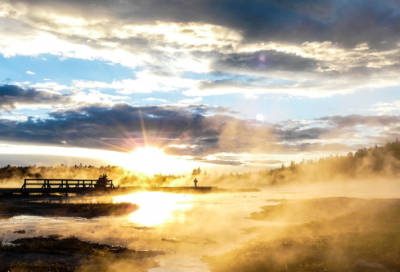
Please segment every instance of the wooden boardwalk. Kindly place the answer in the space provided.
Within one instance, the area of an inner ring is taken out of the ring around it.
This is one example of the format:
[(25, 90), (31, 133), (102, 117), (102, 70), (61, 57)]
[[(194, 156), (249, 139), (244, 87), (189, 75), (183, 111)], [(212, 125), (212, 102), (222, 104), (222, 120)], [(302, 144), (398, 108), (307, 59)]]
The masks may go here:
[(93, 192), (102, 192), (122, 194), (126, 194), (141, 191), (176, 193), (186, 193), (190, 194), (205, 193), (239, 192), (256, 192), (260, 190), (252, 188), (248, 189), (221, 189), (217, 187), (206, 186), (166, 187), (153, 187), (131, 186), (121, 186), (120, 188), (116, 188), (113, 184), (112, 180), (98, 178), (97, 180), (77, 179), (25, 179), (21, 188), (0, 188), (0, 196), (8, 196), (19, 195), (23, 196), (34, 195), (51, 195), (49, 194), (64, 195), (73, 194), (82, 195), (89, 194)]
[(4, 196), (19, 195), (42, 194), (64, 194), (66, 195), (70, 193), (77, 194), (84, 194), (97, 191), (107, 191), (116, 189), (113, 184), (112, 180), (108, 180), (106, 184), (99, 184), (99, 180), (73, 179), (25, 179), (23, 184), (21, 188), (4, 188), (0, 189), (0, 194)]

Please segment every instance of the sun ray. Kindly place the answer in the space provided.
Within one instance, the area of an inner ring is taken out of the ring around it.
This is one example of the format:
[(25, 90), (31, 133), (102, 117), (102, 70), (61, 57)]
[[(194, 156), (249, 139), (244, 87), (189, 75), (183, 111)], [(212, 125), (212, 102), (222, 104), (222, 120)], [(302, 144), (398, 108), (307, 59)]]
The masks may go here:
[(147, 147), (147, 138), (145, 126), (141, 110), (139, 108), (139, 113), (140, 121), (142, 129), (143, 138), (145, 146)]

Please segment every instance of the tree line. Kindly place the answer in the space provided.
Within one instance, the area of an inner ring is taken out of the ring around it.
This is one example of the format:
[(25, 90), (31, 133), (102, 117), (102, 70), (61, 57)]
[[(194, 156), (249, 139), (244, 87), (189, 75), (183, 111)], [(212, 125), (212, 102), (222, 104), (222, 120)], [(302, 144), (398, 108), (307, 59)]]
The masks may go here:
[(388, 142), (383, 146), (360, 149), (342, 156), (332, 155), (314, 160), (304, 160), (297, 163), (293, 161), (287, 166), (283, 164), (278, 168), (254, 172), (221, 174), (211, 174), (198, 168), (193, 170), (187, 177), (183, 176), (156, 174), (151, 177), (127, 170), (121, 167), (108, 165), (99, 167), (79, 164), (71, 166), (64, 165), (52, 166), (8, 166), (0, 168), (0, 184), (12, 181), (22, 182), (26, 178), (37, 178), (94, 179), (105, 173), (117, 184), (124, 185), (167, 186), (179, 180), (182, 185), (191, 181), (195, 177), (199, 179), (200, 184), (217, 185), (237, 185), (244, 187), (249, 185), (260, 186), (271, 186), (299, 182), (321, 182), (336, 179), (344, 179), (348, 180), (360, 178), (383, 177), (400, 177), (400, 144), (397, 140), (394, 142)]

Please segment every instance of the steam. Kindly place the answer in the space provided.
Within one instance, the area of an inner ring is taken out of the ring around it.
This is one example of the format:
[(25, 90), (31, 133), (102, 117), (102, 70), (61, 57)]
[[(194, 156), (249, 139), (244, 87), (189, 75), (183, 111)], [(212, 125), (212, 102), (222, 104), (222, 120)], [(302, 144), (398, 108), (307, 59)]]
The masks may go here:
[(150, 186), (193, 186), (194, 177), (199, 181), (199, 186), (215, 186), (227, 188), (273, 188), (293, 186), (317, 186), (333, 184), (365, 182), (378, 183), (384, 178), (385, 182), (395, 180), (400, 177), (400, 142), (388, 143), (384, 146), (367, 149), (361, 149), (354, 153), (349, 153), (344, 156), (331, 156), (314, 160), (304, 161), (297, 163), (293, 162), (288, 166), (282, 165), (280, 168), (255, 172), (239, 173), (210, 173), (201, 169), (196, 169), (191, 173), (181, 176), (157, 174), (150, 176), (141, 173), (130, 171), (118, 166), (106, 166), (96, 167), (82, 164), (71, 166), (60, 165), (56, 167), (37, 167), (33, 166), (23, 167), (8, 166), (0, 169), (1, 187), (20, 187), (24, 178), (51, 178), (80, 179), (95, 179), (104, 173), (117, 185)]

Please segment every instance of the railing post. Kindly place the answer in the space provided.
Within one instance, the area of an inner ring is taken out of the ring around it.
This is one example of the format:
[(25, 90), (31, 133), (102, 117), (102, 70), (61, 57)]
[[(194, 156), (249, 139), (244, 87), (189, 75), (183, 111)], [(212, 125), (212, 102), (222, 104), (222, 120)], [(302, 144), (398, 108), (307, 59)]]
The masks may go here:
[(26, 189), (26, 179), (24, 179), (24, 183), (22, 187), (20, 188), (22, 189)]

